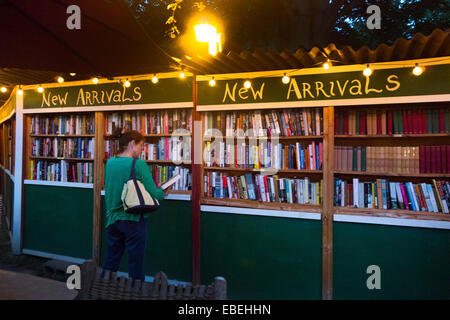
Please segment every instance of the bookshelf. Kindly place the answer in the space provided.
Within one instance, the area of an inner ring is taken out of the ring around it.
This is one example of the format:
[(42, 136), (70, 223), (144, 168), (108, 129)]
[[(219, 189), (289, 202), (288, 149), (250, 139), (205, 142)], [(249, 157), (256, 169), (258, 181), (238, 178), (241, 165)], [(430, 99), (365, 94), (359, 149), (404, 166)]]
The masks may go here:
[(203, 150), (204, 157), (200, 175), (204, 178), (201, 188), (201, 204), (234, 207), (288, 211), (303, 211), (320, 213), (322, 208), (323, 180), (323, 142), (324, 120), (322, 108), (294, 108), (259, 111), (251, 109), (240, 111), (206, 111), (201, 113)]
[(381, 105), (368, 107), (354, 106), (336, 107), (335, 125), (334, 172), (335, 179), (334, 206), (335, 213), (340, 214), (415, 219), (426, 219), (444, 221), (450, 221), (448, 205), (450, 198), (450, 130), (449, 103), (435, 103), (388, 105)]

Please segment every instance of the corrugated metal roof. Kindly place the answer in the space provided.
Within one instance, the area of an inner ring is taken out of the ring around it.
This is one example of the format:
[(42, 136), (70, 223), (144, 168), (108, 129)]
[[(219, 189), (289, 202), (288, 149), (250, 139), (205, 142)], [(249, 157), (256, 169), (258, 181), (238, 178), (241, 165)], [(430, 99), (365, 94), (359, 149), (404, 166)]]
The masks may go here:
[(436, 28), (430, 35), (426, 36), (421, 33), (417, 33), (410, 39), (398, 38), (393, 45), (380, 44), (374, 51), (365, 45), (356, 51), (349, 45), (339, 49), (333, 44), (323, 48), (315, 47), (308, 51), (301, 47), (293, 53), (285, 49), (278, 53), (274, 50), (265, 51), (261, 49), (257, 49), (252, 52), (246, 51), (239, 53), (231, 51), (219, 53), (215, 56), (205, 56), (183, 57), (181, 62), (189, 72), (200, 74), (213, 74), (245, 72), (308, 68), (317, 66), (330, 59), (334, 65), (345, 65), (395, 61), (418, 59), (450, 56), (450, 33)]

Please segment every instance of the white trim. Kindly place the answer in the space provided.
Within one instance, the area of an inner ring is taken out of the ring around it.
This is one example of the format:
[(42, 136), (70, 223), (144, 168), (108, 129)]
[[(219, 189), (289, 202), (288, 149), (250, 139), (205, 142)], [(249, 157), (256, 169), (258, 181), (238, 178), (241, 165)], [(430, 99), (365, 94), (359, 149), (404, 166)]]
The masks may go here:
[(12, 230), (13, 238), (11, 242), (12, 250), (13, 254), (20, 254), (22, 246), (22, 188), (23, 174), (22, 170), (23, 162), (23, 130), (24, 126), (23, 105), (23, 95), (16, 95), (16, 114), (15, 137), (15, 169), (14, 176), (18, 183), (14, 183), (14, 188), (13, 223)]
[(65, 187), (82, 188), (93, 189), (93, 184), (91, 183), (84, 183), (66, 182), (52, 181), (32, 180), (24, 180), (24, 184), (29, 185), (41, 185), (46, 186)]
[(367, 224), (388, 225), (395, 226), (412, 227), (429, 228), (442, 229), (446, 229), (450, 230), (450, 221), (421, 220), (415, 219), (390, 218), (380, 217), (374, 217), (360, 216), (350, 215), (334, 214), (333, 221), (340, 222), (363, 223)]
[(187, 201), (191, 201), (191, 196), (188, 194), (169, 194), (164, 198), (167, 200), (176, 200)]
[(242, 104), (227, 104), (205, 105), (197, 105), (197, 111), (233, 110), (254, 109), (266, 109), (298, 107), (312, 107), (335, 106), (367, 105), (378, 104), (409, 103), (432, 102), (450, 101), (450, 94), (442, 94), (440, 95), (422, 95), (412, 96), (390, 97), (370, 98), (340, 99), (322, 100), (300, 101), (294, 101), (266, 102)]
[(219, 206), (201, 205), (200, 211), (206, 212), (223, 213), (227, 213), (247, 215), (253, 215), (273, 217), (289, 218), (304, 219), (317, 220), (321, 220), (321, 214), (319, 213), (306, 212), (284, 211), (277, 210), (257, 209), (247, 208), (233, 207)]
[(73, 263), (77, 264), (81, 264), (85, 262), (87, 260), (85, 259), (77, 258), (66, 256), (55, 254), (40, 251), (27, 249), (23, 249), (21, 253), (25, 254), (42, 257), (45, 258), (59, 260)]
[(80, 112), (112, 111), (133, 110), (140, 110), (163, 109), (186, 108), (193, 108), (193, 104), (192, 100), (187, 102), (164, 103), (144, 104), (118, 105), (96, 106), (78, 106), (70, 107), (48, 108), (43, 108), (39, 107), (33, 108), (28, 108), (23, 110), (23, 114), (49, 113), (57, 113)]

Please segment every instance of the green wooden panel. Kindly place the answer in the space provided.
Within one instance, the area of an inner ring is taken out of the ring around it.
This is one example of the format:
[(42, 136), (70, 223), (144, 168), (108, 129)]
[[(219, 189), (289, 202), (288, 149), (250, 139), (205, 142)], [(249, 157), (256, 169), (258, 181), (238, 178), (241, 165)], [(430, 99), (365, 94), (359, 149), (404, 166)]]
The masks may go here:
[[(187, 201), (169, 200), (165, 200), (161, 202), (161, 208), (152, 214), (148, 221), (147, 248), (144, 263), (144, 271), (146, 276), (154, 276), (157, 272), (162, 271), (167, 275), (169, 279), (190, 282), (192, 281), (192, 260), (191, 256), (192, 252), (191, 219), (191, 202)], [(102, 197), (103, 226), (102, 231), (102, 253), (101, 258), (102, 264), (106, 257), (107, 251), (106, 230), (104, 229), (105, 213), (104, 197)], [(125, 252), (120, 265), (119, 271), (128, 272), (128, 254)]]
[(321, 221), (231, 214), (201, 213), (201, 269), (202, 283), (211, 283), (215, 276), (224, 276), (227, 281), (228, 299), (321, 299), (321, 280), (322, 274), (321, 245)]
[(223, 80), (217, 79), (214, 87), (209, 86), (208, 81), (198, 81), (198, 105), (241, 104), (268, 102), (306, 101), (369, 98), (392, 97), (449, 94), (450, 82), (448, 75), (450, 71), (450, 64), (427, 66), (425, 72), (420, 76), (412, 76), (412, 67), (380, 70), (375, 70), (370, 77), (365, 77), (361, 71), (339, 72), (292, 76), (289, 84), (283, 84), (280, 77), (265, 77), (252, 79), (252, 85), (250, 89), (243, 88), (244, 79)]
[(86, 259), (92, 258), (93, 220), (93, 189), (62, 187), (31, 185), (24, 185), (25, 192), (24, 217), (23, 226), (24, 224), (23, 248), (26, 249), (67, 256)]
[[(450, 299), (450, 230), (389, 226), (338, 222), (334, 224), (333, 287), (333, 293), (334, 299)], [(369, 265), (379, 265), (381, 274), (381, 289), (368, 290), (366, 282), (371, 274), (365, 273)]]
[(83, 107), (113, 105), (127, 105), (140, 104), (163, 103), (186, 102), (192, 101), (192, 77), (186, 77), (185, 79), (173, 78), (160, 79), (158, 83), (154, 84), (149, 80), (139, 80), (131, 81), (131, 85), (127, 88), (117, 82), (94, 85), (81, 85), (68, 87), (66, 86), (50, 88), (46, 88), (43, 93), (39, 93), (35, 90), (25, 90), (24, 95), (24, 109), (41, 108), (72, 107)]

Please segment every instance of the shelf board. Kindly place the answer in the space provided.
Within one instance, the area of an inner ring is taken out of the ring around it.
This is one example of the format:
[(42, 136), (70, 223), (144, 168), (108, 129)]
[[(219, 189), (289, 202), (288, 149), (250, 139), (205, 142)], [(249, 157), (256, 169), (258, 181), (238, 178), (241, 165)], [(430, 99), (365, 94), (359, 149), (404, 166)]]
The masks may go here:
[(53, 137), (66, 138), (91, 137), (95, 137), (95, 135), (93, 134), (80, 134), (76, 135), (62, 134), (30, 134), (31, 137)]
[(86, 161), (94, 161), (94, 159), (92, 158), (74, 158), (56, 157), (48, 157), (34, 156), (30, 156), (30, 159), (43, 160), (56, 160), (77, 161), (83, 162)]
[[(172, 134), (141, 134), (146, 138), (152, 138), (168, 137), (172, 137)], [(188, 137), (192, 135), (192, 134), (188, 133), (190, 134), (181, 134), (173, 135), (176, 137)], [(104, 137), (110, 139), (112, 139), (112, 135), (110, 134), (104, 134)]]
[[(229, 171), (250, 172), (261, 172), (268, 171), (271, 170), (266, 168), (258, 169), (245, 168), (227, 167), (204, 167), (205, 170), (218, 171)], [(274, 170), (278, 173), (284, 173), (301, 174), (305, 173), (310, 174), (321, 174), (324, 172), (321, 170), (306, 170), (284, 169), (272, 169)]]
[[(262, 137), (236, 136), (205, 136), (204, 135), (203, 140), (208, 140), (212, 138), (220, 138), (224, 140), (229, 139), (244, 139), (242, 138), (248, 139), (252, 139), (265, 140), (275, 138), (273, 137)], [(323, 135), (318, 135), (320, 136), (278, 136), (278, 140), (306, 140), (323, 139)]]
[(232, 199), (219, 199), (215, 198), (201, 197), (201, 205), (213, 205), (224, 206), (239, 207), (257, 209), (264, 209), (285, 211), (310, 212), (321, 213), (322, 209), (321, 205), (304, 204), (271, 202), (262, 202), (254, 200)]
[(335, 135), (335, 139), (369, 139), (390, 138), (429, 138), (446, 137), (450, 137), (450, 134), (446, 133), (442, 133), (438, 134), (403, 134), (381, 135), (339, 135), (341, 134)]
[(358, 215), (361, 216), (382, 217), (389, 218), (397, 218), (416, 219), (427, 220), (450, 221), (450, 214), (440, 213), (434, 213), (422, 211), (402, 210), (388, 210), (368, 208), (341, 207), (340, 207), (334, 207), (334, 213), (337, 214)]
[(168, 193), (169, 194), (186, 195), (191, 195), (192, 193), (192, 191), (190, 190), (169, 190)]
[(352, 171), (347, 171), (337, 170), (333, 172), (338, 175), (342, 175), (363, 176), (381, 176), (400, 177), (423, 178), (450, 178), (450, 173), (404, 173), (382, 172), (374, 172)]
[[(176, 166), (181, 166), (185, 165), (189, 166), (191, 165), (191, 161), (185, 161), (180, 164), (176, 164), (171, 160), (143, 160), (147, 163), (152, 163), (159, 164), (157, 163), (164, 164), (170, 164)], [(107, 163), (106, 162), (109, 158), (108, 159), (104, 158), (103, 161), (103, 162)], [(112, 158), (111, 156), (110, 158)]]

